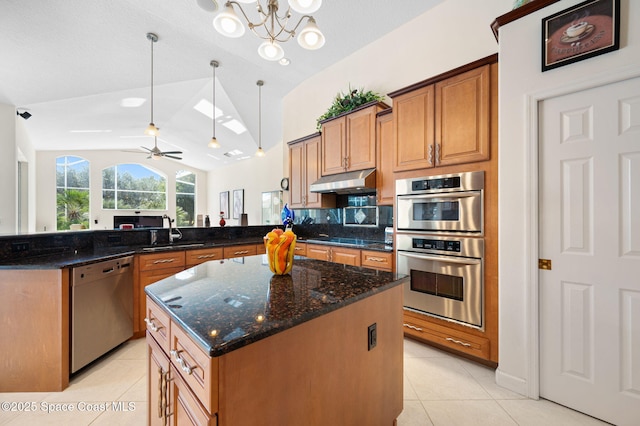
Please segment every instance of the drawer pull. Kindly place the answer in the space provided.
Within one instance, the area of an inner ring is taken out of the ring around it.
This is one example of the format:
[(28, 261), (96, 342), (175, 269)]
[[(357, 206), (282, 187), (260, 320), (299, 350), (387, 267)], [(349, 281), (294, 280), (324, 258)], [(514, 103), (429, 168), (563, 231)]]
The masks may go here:
[(162, 326), (158, 327), (153, 321), (153, 320), (148, 318), (144, 318), (145, 323), (146, 323), (153, 332), (155, 332), (160, 331), (158, 330), (162, 328)]
[(423, 331), (423, 329), (406, 323), (404, 323), (403, 326), (417, 331)]
[(376, 257), (367, 257), (367, 260), (374, 262), (385, 262), (386, 260), (387, 259)]
[(241, 250), (243, 251), (238, 251), (234, 252), (234, 255), (238, 255), (250, 253), (249, 252), (248, 250)]
[(187, 365), (184, 359), (180, 356), (180, 352), (183, 352), (181, 351), (175, 350), (171, 350), (170, 352), (173, 357), (174, 357), (175, 361), (179, 364), (182, 371), (188, 375), (191, 375), (194, 369), (198, 367), (195, 366), (191, 367)]
[(206, 255), (200, 255), (196, 258), (201, 259), (212, 258), (216, 256), (215, 254), (208, 254)]
[(173, 262), (177, 259), (173, 258), (168, 258), (170, 259), (160, 259), (153, 262), (154, 264), (169, 263)]
[(472, 345), (469, 343), (454, 339), (450, 337), (448, 337), (444, 340), (446, 340), (453, 343), (467, 347), (471, 347)]

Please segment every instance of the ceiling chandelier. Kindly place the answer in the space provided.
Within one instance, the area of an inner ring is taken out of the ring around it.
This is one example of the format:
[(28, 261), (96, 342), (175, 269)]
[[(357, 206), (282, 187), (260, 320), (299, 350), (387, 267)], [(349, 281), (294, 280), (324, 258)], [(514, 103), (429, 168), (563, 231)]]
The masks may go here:
[(259, 157), (264, 157), (265, 153), (262, 147), (261, 142), (261, 123), (262, 119), (261, 108), (261, 89), (264, 84), (263, 80), (258, 80), (257, 83), (256, 83), (259, 89), (259, 135), (258, 133), (259, 139), (259, 145), (258, 150), (257, 150), (255, 155)]
[[(240, 11), (246, 21), (248, 28), (257, 36), (265, 41), (258, 48), (259, 55), (266, 60), (276, 61), (282, 59), (285, 53), (279, 43), (284, 43), (297, 35), (299, 45), (306, 49), (313, 50), (318, 49), (324, 45), (325, 41), (324, 36), (317, 26), (314, 18), (310, 14), (316, 11), (321, 7), (322, 0), (288, 0), (289, 6), (284, 14), (278, 16), (279, 4), (278, 0), (267, 0), (266, 8), (262, 6), (261, 0), (239, 0), (235, 1), (227, 1), (222, 11), (216, 15), (213, 21), (213, 25), (218, 32), (229, 37), (241, 37), (245, 31), (245, 27), (235, 11), (234, 6)], [(260, 17), (260, 22), (254, 23), (249, 18), (239, 3), (256, 3), (257, 11)], [(292, 17), (291, 9), (303, 15), (291, 29), (287, 29), (288, 21)], [(295, 32), (306, 18), (306, 24), (298, 34)]]
[(217, 61), (213, 60), (210, 62), (210, 66), (213, 68), (213, 72), (212, 87), (213, 85), (212, 94), (213, 109), (212, 114), (212, 137), (209, 142), (208, 145), (209, 148), (218, 148), (222, 145), (217, 141), (215, 134), (216, 107), (216, 103), (215, 88), (216, 84), (215, 75), (215, 71), (219, 64)]
[(151, 81), (150, 104), (150, 122), (146, 129), (145, 128), (144, 134), (155, 137), (159, 136), (159, 128), (156, 127), (154, 123), (153, 114), (154, 99), (153, 96), (154, 83), (153, 74), (153, 44), (158, 41), (158, 36), (153, 33), (147, 33), (146, 37), (151, 43)]

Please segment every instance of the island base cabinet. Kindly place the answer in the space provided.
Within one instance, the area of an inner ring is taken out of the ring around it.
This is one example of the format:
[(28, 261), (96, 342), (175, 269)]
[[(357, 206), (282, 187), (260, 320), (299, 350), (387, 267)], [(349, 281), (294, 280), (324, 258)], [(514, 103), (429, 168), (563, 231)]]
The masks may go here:
[[(398, 286), (224, 355), (220, 360), (220, 403), (218, 417), (219, 425), (247, 425), (251, 424), (270, 425), (392, 425), (402, 410), (403, 398), (403, 369), (402, 288)], [(377, 345), (368, 350), (368, 327), (374, 324), (377, 329)]]

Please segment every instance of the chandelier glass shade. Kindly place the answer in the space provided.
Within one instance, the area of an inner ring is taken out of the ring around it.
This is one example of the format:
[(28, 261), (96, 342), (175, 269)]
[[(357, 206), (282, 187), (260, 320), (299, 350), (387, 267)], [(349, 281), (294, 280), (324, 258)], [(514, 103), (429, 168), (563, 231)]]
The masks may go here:
[[(258, 47), (258, 52), (262, 58), (275, 61), (281, 59), (284, 55), (284, 49), (279, 45), (297, 36), (298, 42), (301, 47), (310, 50), (318, 49), (324, 45), (325, 41), (324, 36), (318, 27), (314, 18), (309, 14), (319, 10), (323, 0), (288, 0), (288, 8), (282, 14), (278, 14), (279, 6), (279, 0), (266, 0), (266, 7), (262, 6), (262, 0), (232, 0), (227, 1), (222, 11), (217, 14), (213, 21), (214, 28), (223, 35), (236, 38), (244, 35), (245, 27), (241, 19), (236, 12), (236, 7), (246, 22), (247, 27), (257, 36), (265, 41)], [(239, 3), (255, 3), (259, 17), (259, 22), (252, 22)], [(292, 16), (292, 10), (303, 15), (294, 26), (289, 26), (289, 21)], [(306, 19), (306, 23), (298, 35), (296, 32)]]
[(146, 129), (145, 128), (144, 134), (155, 137), (159, 136), (159, 128), (155, 126), (153, 117), (154, 97), (154, 85), (153, 62), (153, 47), (154, 43), (158, 41), (158, 36), (153, 33), (147, 33), (146, 38), (150, 41), (151, 47), (151, 68), (150, 101), (150, 122)]

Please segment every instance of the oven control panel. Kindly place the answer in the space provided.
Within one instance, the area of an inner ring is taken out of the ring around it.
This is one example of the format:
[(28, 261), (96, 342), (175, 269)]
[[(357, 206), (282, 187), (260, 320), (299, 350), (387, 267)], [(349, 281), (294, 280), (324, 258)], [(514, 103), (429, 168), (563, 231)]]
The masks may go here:
[(460, 241), (456, 240), (442, 240), (434, 239), (416, 238), (412, 238), (412, 248), (417, 249), (423, 249), (444, 251), (460, 253), (461, 249)]

